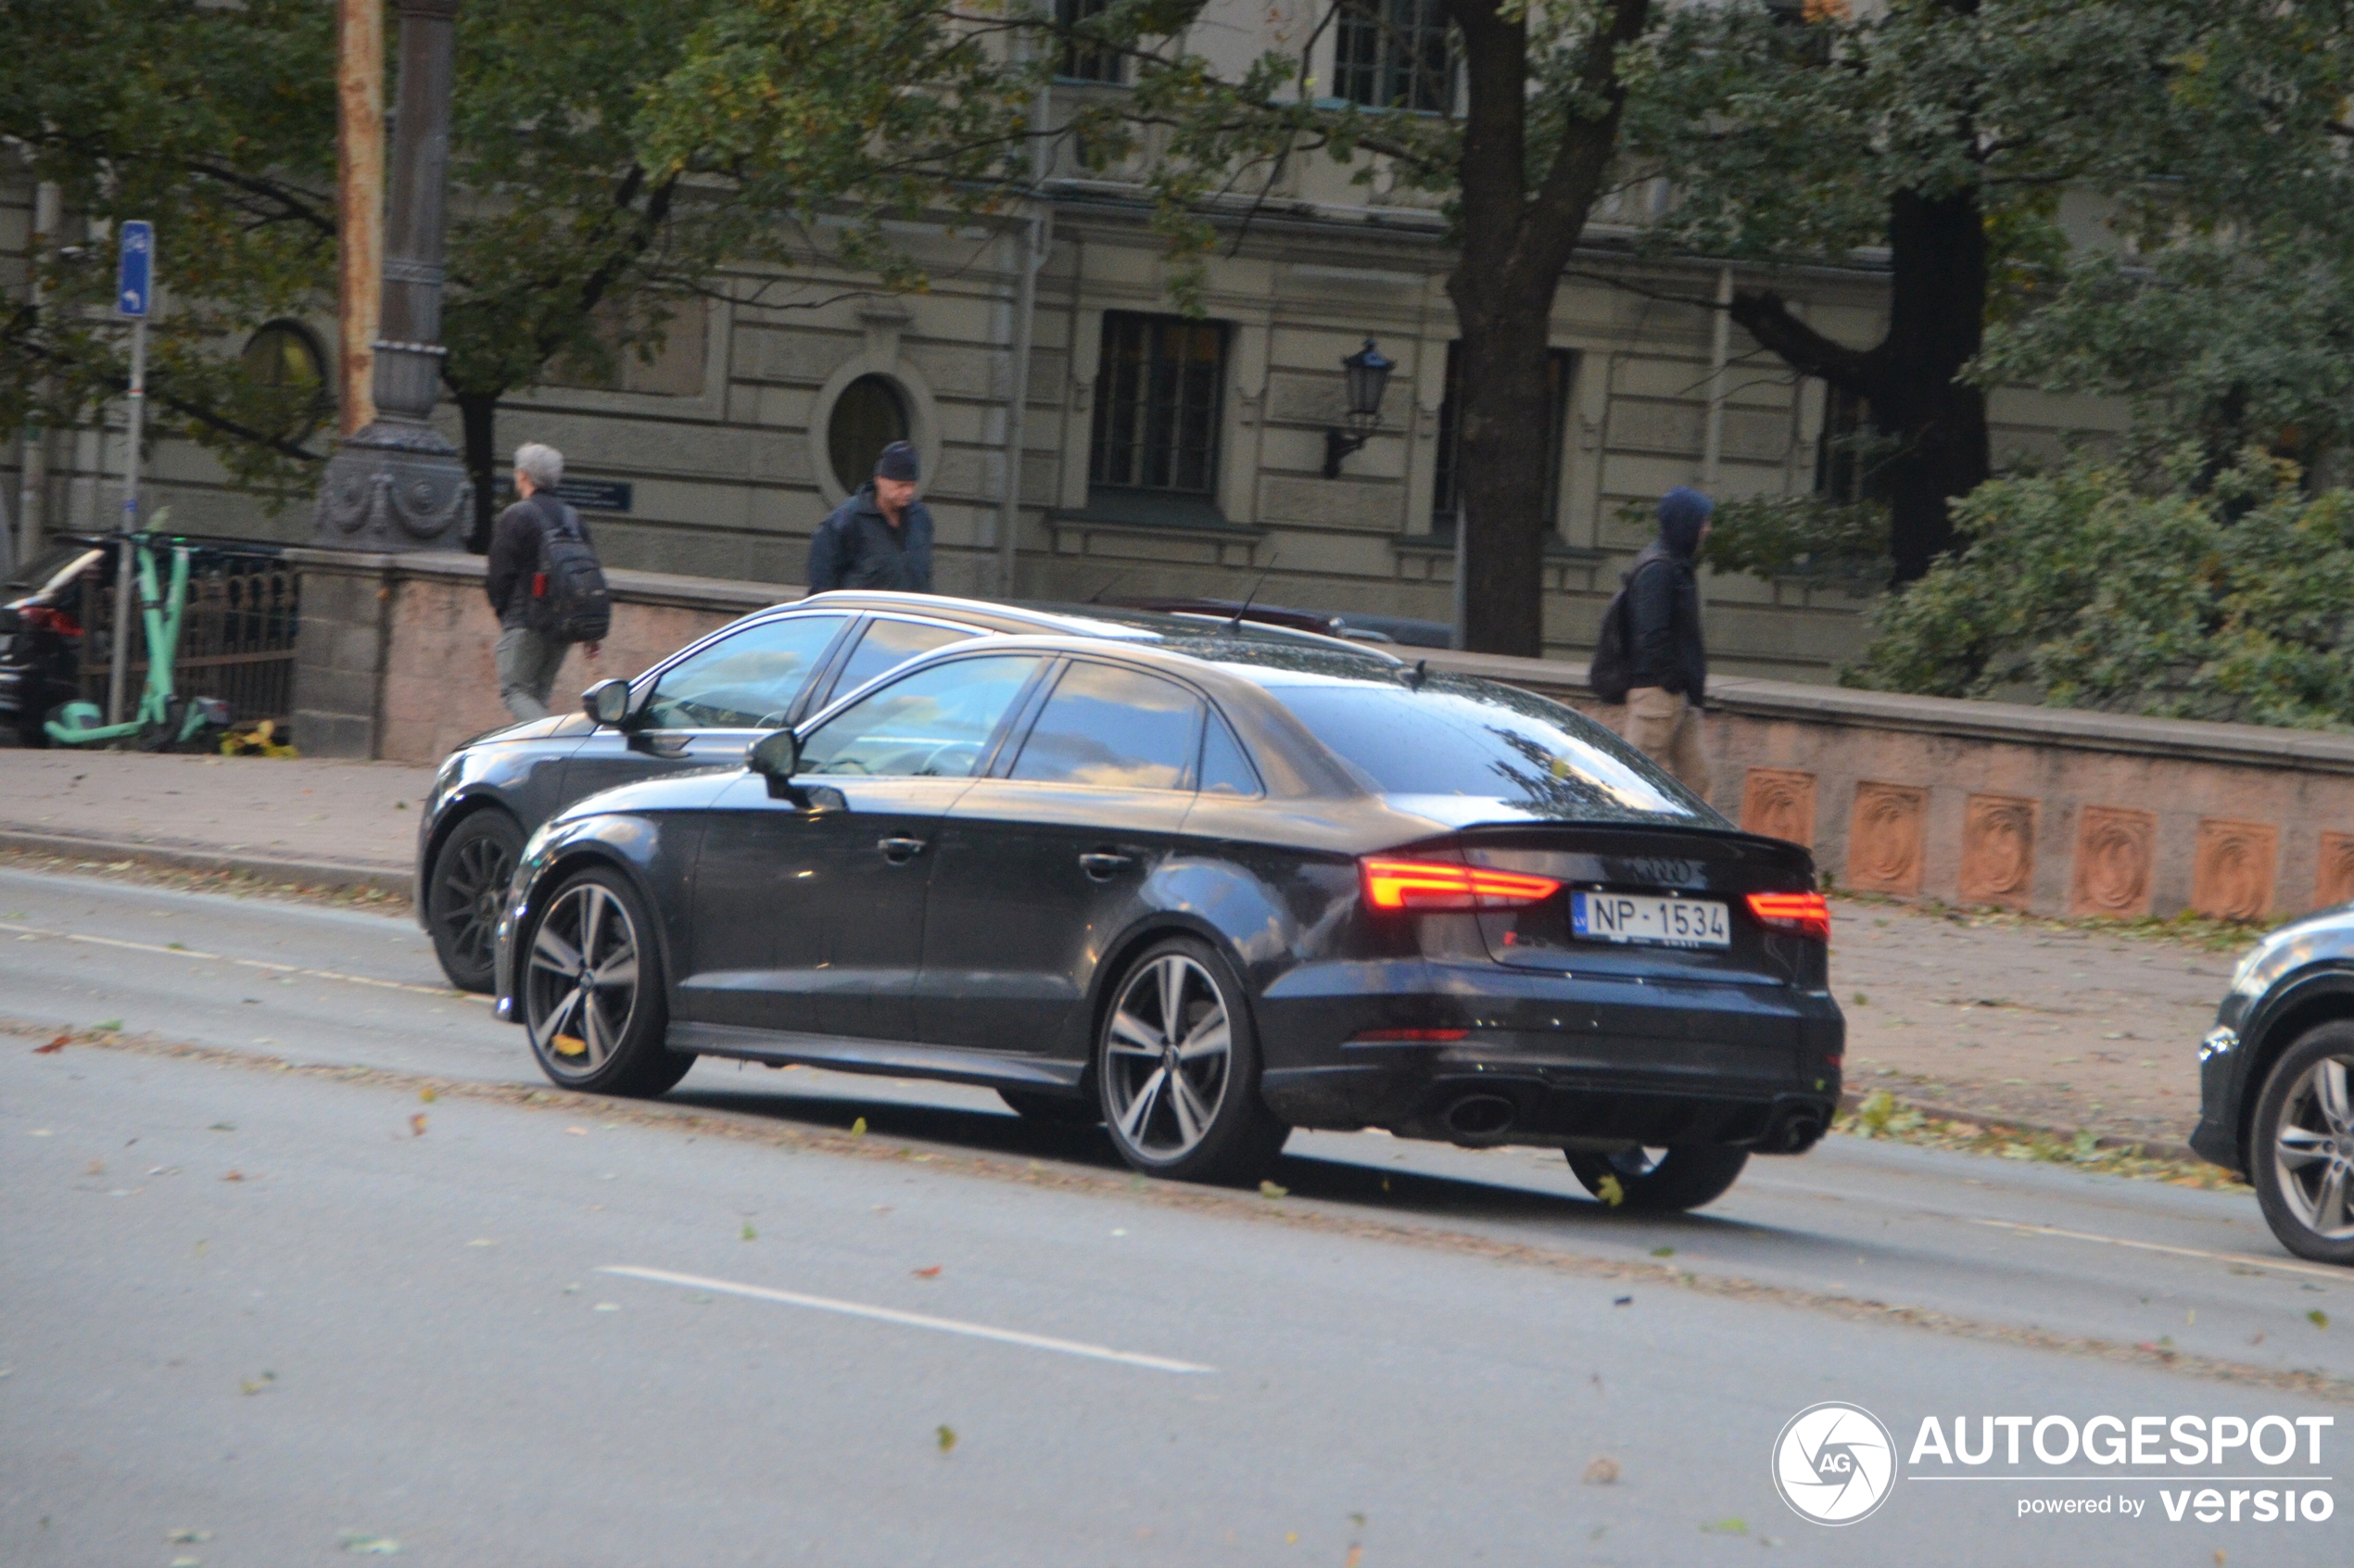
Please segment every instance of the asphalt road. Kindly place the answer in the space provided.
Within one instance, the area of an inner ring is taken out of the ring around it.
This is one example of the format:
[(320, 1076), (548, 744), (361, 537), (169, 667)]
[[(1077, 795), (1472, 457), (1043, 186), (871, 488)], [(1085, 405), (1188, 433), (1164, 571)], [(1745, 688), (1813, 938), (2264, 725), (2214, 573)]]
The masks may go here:
[[(1125, 1180), (1095, 1135), (1036, 1132), (961, 1088), (703, 1064), (670, 1097), (715, 1114), (722, 1128), (483, 1099), (97, 1047), (39, 1056), (0, 1040), (0, 1562), (322, 1563), (388, 1540), (417, 1562), (530, 1563), (1678, 1563), (1754, 1559), (1762, 1541), (1802, 1562), (2343, 1563), (2349, 1523), (2169, 1522), (2163, 1499), (2195, 1477), (2303, 1475), (2336, 1507), (2354, 1427), (2354, 1278), (2287, 1258), (2245, 1197), (1836, 1138), (1802, 1160), (1756, 1160), (1736, 1191), (1701, 1216), (1640, 1221), (1584, 1200), (1556, 1156), (1456, 1151), (1372, 1135), (1297, 1137), (1276, 1177), (1290, 1195), (1197, 1195)], [(329, 1064), (493, 1082), (535, 1081), (516, 1033), (443, 989), (415, 928), (384, 916), (0, 870), (0, 1015)], [(1825, 1398), (1867, 1407), (1908, 1454), (1924, 1416), (2333, 1416), (2312, 1466), (1909, 1465), (1877, 1514), (1843, 1530), (1803, 1521), (1777, 1498), (1767, 1461), (1783, 1423)], [(2099, 1497), (2143, 1512), (2020, 1518), (2022, 1504)]]

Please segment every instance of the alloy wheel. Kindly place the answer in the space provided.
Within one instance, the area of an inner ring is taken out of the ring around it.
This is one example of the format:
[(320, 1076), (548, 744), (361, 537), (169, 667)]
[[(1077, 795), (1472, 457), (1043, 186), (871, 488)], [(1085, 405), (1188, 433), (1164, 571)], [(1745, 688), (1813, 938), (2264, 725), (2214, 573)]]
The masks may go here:
[(1110, 1117), (1127, 1144), (1153, 1161), (1173, 1161), (1192, 1152), (1208, 1133), (1222, 1104), (1232, 1074), (1233, 1041), (1226, 1002), (1211, 974), (1198, 962), (1181, 953), (1168, 953), (1130, 976), (1110, 1016), (1104, 1064)]
[(525, 986), (526, 1018), (533, 1043), (551, 1073), (565, 1079), (588, 1077), (604, 1066), (626, 1036), (639, 1005), (639, 939), (627, 910), (611, 890), (593, 880), (582, 880), (561, 891), (533, 934)]
[(2288, 1092), (2279, 1119), (2273, 1152), (2280, 1195), (2297, 1220), (2315, 1235), (2336, 1243), (2354, 1238), (2354, 1096), (2349, 1096), (2349, 1079), (2354, 1077), (2354, 1056), (2332, 1054), (2313, 1062)]
[(435, 892), (435, 917), (449, 934), (451, 954), (470, 965), (487, 970), (493, 962), (500, 900), (514, 872), (515, 858), (509, 846), (494, 836), (480, 834), (452, 847), (448, 869), (437, 879)]

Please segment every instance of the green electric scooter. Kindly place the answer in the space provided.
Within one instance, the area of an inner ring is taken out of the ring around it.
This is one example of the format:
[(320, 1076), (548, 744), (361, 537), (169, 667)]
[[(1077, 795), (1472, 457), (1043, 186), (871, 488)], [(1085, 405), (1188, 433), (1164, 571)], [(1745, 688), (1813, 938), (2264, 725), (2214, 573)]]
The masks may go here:
[[(54, 744), (89, 746), (132, 739), (140, 750), (210, 749), (211, 739), (226, 728), (230, 717), (226, 702), (215, 698), (182, 699), (174, 690), (174, 668), (194, 550), (184, 542), (172, 545), (169, 589), (159, 594), (154, 533), (140, 533), (132, 537), (149, 660), (143, 695), (132, 718), (107, 726), (102, 709), (87, 701), (69, 702), (53, 710), (43, 727)], [(169, 513), (158, 512), (156, 521), (160, 524)]]

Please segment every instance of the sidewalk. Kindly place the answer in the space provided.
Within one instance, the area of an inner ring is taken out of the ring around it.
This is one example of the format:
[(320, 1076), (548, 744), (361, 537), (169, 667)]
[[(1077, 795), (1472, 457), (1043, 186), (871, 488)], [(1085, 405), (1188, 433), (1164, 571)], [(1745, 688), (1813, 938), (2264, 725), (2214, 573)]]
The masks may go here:
[[(1968, 1113), (2180, 1146), (2197, 1113), (2196, 1051), (2226, 983), (2234, 957), (2172, 942), (2003, 919), (1976, 924), (1907, 907), (1841, 901), (1835, 906), (1831, 975), (1849, 1022), (1846, 1081), (1861, 1094), (1885, 1087), (1902, 1100)], [(113, 862), (129, 859), (204, 869), (247, 869), (272, 879), (409, 892), (418, 809), (433, 770), (396, 765), (0, 749), (0, 846)]]

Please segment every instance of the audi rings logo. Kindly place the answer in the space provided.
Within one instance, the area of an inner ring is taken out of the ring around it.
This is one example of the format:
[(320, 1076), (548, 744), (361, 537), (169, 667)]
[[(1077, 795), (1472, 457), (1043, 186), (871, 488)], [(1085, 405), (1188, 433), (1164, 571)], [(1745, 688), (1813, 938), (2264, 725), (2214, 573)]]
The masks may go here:
[(1773, 1449), (1773, 1473), (1778, 1492), (1793, 1511), (1812, 1522), (1833, 1526), (1852, 1524), (1875, 1512), (1892, 1489), (1897, 1469), (1894, 1443), (1887, 1428), (1871, 1413), (1856, 1406), (1835, 1401), (1816, 1404), (1798, 1413), (1781, 1430)]

